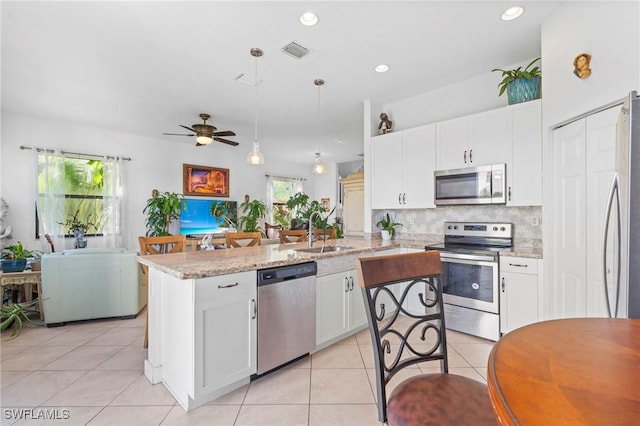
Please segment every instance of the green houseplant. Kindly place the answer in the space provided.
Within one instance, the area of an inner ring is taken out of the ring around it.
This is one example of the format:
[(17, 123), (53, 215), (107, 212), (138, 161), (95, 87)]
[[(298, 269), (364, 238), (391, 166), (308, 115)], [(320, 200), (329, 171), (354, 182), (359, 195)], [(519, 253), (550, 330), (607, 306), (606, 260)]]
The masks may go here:
[(185, 204), (184, 197), (180, 194), (169, 192), (160, 193), (159, 191), (153, 189), (152, 197), (147, 200), (143, 213), (147, 213), (147, 218), (145, 222), (147, 236), (164, 236), (171, 235), (169, 232), (169, 226), (172, 220), (180, 219), (180, 212), (185, 209)]
[(528, 64), (525, 68), (519, 67), (511, 70), (493, 69), (492, 72), (498, 71), (502, 73), (502, 81), (498, 84), (499, 90), (499, 97), (506, 91), (508, 96), (508, 100), (509, 104), (513, 104), (538, 99), (540, 96), (540, 87), (541, 71), (539, 66), (531, 67), (542, 58), (538, 57)]
[(22, 304), (18, 303), (9, 305), (4, 305), (0, 306), (0, 332), (4, 332), (8, 328), (12, 326), (12, 333), (10, 339), (17, 337), (21, 333), (23, 324), (25, 321), (35, 325), (39, 325), (28, 319), (28, 314), (34, 312), (39, 312), (33, 308), (40, 301), (34, 300), (30, 302)]
[(381, 229), (382, 240), (388, 240), (392, 238), (395, 233), (395, 227), (403, 225), (401, 223), (395, 222), (391, 219), (389, 213), (385, 213), (387, 214), (381, 218), (377, 223), (377, 224)]
[(250, 201), (247, 195), (244, 202), (240, 206), (245, 215), (240, 217), (238, 223), (238, 228), (243, 230), (245, 232), (262, 232), (261, 228), (259, 225), (259, 219), (266, 217), (266, 204), (260, 200), (256, 200)]
[(23, 246), (20, 241), (15, 244), (4, 248), (1, 255), (2, 259), (0, 267), (3, 272), (22, 272), (25, 268), (27, 263), (27, 259), (33, 257), (33, 254)]

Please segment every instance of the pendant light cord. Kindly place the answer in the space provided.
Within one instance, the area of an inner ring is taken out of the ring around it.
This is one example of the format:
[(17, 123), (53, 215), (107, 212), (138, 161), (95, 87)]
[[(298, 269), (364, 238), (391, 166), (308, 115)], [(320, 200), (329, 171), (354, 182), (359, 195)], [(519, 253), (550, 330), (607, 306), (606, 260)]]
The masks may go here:
[(258, 141), (258, 86), (259, 82), (258, 73), (258, 56), (255, 56), (255, 75), (254, 98), (254, 150), (256, 145)]

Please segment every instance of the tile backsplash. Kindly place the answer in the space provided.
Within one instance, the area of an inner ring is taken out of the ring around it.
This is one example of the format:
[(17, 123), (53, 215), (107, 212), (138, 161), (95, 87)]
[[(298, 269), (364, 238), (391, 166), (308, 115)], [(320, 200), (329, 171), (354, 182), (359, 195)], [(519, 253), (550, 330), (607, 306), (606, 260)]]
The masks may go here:
[(514, 242), (516, 246), (542, 248), (542, 227), (541, 218), (542, 214), (541, 207), (522, 207), (488, 206), (453, 206), (428, 209), (390, 210), (373, 210), (371, 237), (375, 238), (379, 237), (379, 230), (375, 224), (388, 212), (393, 220), (404, 225), (396, 229), (396, 239), (428, 240), (440, 241), (443, 237), (443, 225), (445, 221), (478, 222), (505, 222), (514, 224)]

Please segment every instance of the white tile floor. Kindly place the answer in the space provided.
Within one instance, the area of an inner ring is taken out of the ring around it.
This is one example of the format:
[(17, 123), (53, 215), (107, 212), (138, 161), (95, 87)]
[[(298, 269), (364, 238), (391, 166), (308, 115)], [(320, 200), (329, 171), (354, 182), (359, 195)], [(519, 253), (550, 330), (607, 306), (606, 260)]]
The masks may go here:
[[(151, 385), (143, 374), (143, 363), (147, 352), (142, 347), (146, 312), (137, 318), (132, 320), (111, 320), (82, 322), (55, 328), (25, 328), (18, 338), (8, 341), (9, 333), (3, 333), (0, 349), (1, 425), (294, 425), (379, 425), (377, 418), (373, 356), (368, 330), (361, 332), (288, 367), (261, 378), (227, 395), (188, 413), (179, 406), (162, 384)], [(449, 346), (450, 372), (485, 382), (488, 355), (493, 342), (450, 331), (447, 335)], [(397, 382), (411, 375), (440, 370), (435, 366), (407, 369), (393, 380)], [(58, 415), (59, 419), (25, 419), (24, 414)], [(18, 419), (13, 409), (34, 409), (23, 413), (23, 418)]]

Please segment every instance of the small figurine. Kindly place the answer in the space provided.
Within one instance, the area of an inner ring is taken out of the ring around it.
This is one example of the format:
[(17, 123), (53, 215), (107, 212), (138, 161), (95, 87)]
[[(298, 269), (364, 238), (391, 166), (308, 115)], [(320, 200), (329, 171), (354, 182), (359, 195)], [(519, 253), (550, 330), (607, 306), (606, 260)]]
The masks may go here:
[(5, 219), (8, 212), (9, 206), (3, 198), (0, 198), (0, 239), (11, 239), (12, 229), (11, 225), (5, 225)]
[(378, 127), (378, 134), (381, 135), (389, 133), (392, 131), (392, 122), (388, 117), (386, 113), (381, 113), (380, 115), (380, 119), (381, 121)]
[(574, 68), (574, 74), (581, 79), (587, 79), (591, 74), (591, 70), (589, 67), (590, 65), (591, 55), (586, 53), (582, 53), (577, 55), (573, 62)]

